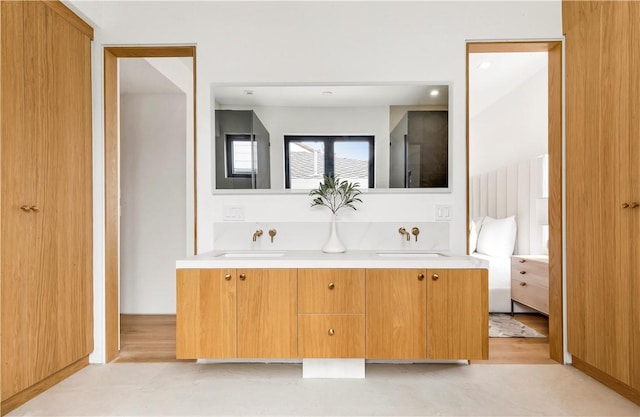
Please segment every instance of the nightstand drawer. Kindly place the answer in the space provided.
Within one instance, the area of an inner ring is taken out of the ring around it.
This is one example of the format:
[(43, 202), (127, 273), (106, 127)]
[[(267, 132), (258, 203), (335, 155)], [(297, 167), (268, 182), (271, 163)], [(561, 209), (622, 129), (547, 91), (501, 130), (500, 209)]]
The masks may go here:
[(365, 332), (364, 315), (310, 314), (299, 314), (298, 319), (298, 341), (299, 357), (304, 358), (364, 358), (365, 352)]
[(364, 269), (298, 269), (298, 313), (333, 313), (364, 314), (365, 276)]
[(531, 281), (526, 278), (520, 278), (512, 277), (511, 284), (511, 298), (515, 301), (533, 308), (548, 315), (549, 309), (548, 304), (548, 287), (542, 287)]
[(536, 260), (528, 258), (515, 257), (512, 257), (511, 272), (512, 279), (518, 279), (542, 287), (548, 288), (548, 263), (540, 260)]

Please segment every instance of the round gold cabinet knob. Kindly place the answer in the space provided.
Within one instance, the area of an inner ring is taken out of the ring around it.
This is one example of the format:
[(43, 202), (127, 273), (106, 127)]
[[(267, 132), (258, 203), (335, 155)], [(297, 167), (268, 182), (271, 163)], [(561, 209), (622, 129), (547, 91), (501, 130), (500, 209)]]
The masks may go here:
[(627, 202), (621, 204), (621, 208), (625, 209), (630, 207), (629, 203), (625, 203)]
[(527, 261), (525, 259), (521, 259), (520, 258), (519, 263), (524, 263)]
[(518, 272), (522, 275), (525, 275), (526, 273), (526, 271), (520, 271)]
[(335, 288), (335, 284), (332, 282), (331, 281), (328, 285), (328, 287), (331, 291), (332, 290)]
[(520, 286), (527, 286), (527, 283), (526, 282), (522, 282), (521, 281)]
[(418, 276), (418, 280), (422, 281), (425, 277), (426, 276), (422, 273), (419, 273)]
[(433, 274), (432, 276), (432, 280), (436, 281), (437, 280), (439, 279), (439, 275), (437, 274)]
[(30, 207), (26, 205), (22, 205), (20, 208), (21, 210), (26, 212), (30, 211)]
[(241, 280), (245, 280), (246, 278), (246, 274), (242, 273), (239, 275), (239, 279)]
[(231, 274), (226, 274), (225, 276), (225, 280), (229, 281), (230, 279), (231, 281)]
[(636, 202), (632, 202), (630, 205), (630, 209), (631, 207), (632, 209), (640, 207), (640, 204)]
[(335, 332), (333, 328), (331, 328), (328, 330), (328, 334), (331, 336), (332, 336), (336, 333)]

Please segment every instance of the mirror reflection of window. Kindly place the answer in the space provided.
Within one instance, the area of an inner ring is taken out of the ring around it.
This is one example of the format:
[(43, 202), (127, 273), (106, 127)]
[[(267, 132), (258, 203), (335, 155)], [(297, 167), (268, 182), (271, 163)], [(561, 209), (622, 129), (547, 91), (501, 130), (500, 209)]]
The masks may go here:
[(372, 188), (374, 184), (374, 136), (285, 136), (284, 140), (285, 148), (285, 187), (289, 189), (309, 189), (316, 188), (325, 174), (332, 174), (349, 181), (359, 183), (361, 188)]
[(227, 161), (227, 177), (249, 177), (257, 172), (257, 159), (255, 142), (252, 142), (250, 135), (227, 135), (226, 139)]

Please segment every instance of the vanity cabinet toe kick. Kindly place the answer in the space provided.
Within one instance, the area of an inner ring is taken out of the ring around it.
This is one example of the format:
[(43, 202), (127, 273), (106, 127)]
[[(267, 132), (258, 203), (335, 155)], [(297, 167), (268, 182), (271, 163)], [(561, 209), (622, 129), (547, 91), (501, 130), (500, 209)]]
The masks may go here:
[(364, 368), (364, 359), (381, 360), (459, 360), (488, 359), (488, 271), (484, 269), (349, 269), (240, 269), (207, 268), (203, 269), (177, 269), (177, 293), (176, 358), (181, 359), (337, 359), (361, 359)]

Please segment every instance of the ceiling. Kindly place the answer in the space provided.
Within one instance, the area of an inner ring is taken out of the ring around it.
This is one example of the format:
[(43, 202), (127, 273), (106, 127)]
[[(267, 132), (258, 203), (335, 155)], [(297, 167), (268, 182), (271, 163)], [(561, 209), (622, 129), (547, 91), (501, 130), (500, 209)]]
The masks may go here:
[(532, 77), (540, 71), (548, 67), (548, 52), (515, 53), (473, 53), (469, 55), (469, 116), (474, 117), (502, 97)]
[(189, 68), (191, 64), (192, 58), (124, 58), (118, 60), (119, 70), (120, 94), (172, 94), (183, 93), (183, 91), (153, 66), (155, 62), (161, 60), (174, 60), (182, 63)]
[[(290, 107), (351, 107), (405, 105), (448, 105), (448, 85), (440, 85), (410, 84), (367, 85), (308, 85), (216, 86), (213, 91), (216, 104), (220, 106), (267, 106)], [(432, 90), (437, 90), (439, 94), (431, 97)]]

